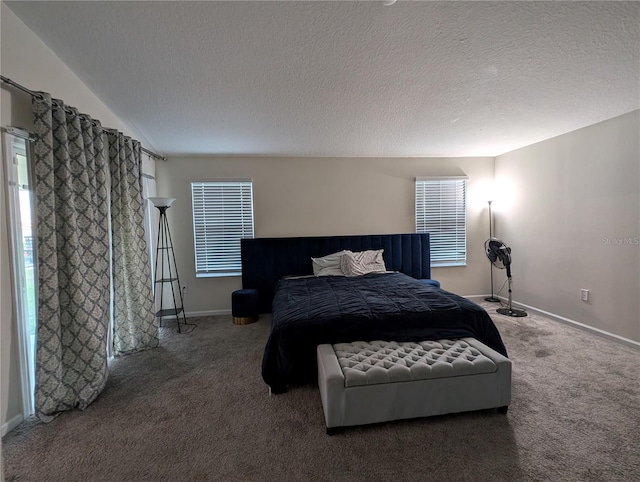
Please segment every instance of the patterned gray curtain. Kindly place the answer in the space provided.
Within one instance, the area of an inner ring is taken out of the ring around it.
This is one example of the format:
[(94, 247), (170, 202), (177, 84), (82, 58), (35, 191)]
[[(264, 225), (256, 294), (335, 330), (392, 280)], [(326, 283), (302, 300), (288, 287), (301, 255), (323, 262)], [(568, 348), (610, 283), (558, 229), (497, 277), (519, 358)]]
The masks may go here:
[(38, 254), (38, 314), (35, 403), (36, 413), (41, 420), (48, 422), (61, 412), (76, 407), (83, 409), (95, 399), (105, 386), (108, 374), (106, 345), (109, 322), (109, 300), (110, 294), (107, 171), (107, 162), (102, 129), (99, 123), (45, 94), (33, 97), (32, 107), (35, 125), (34, 157)]
[(144, 227), (144, 207), (142, 194), (141, 161), (141, 147), (139, 142), (118, 133), (108, 136), (111, 180), (112, 263), (114, 291), (114, 354), (124, 354), (156, 347), (158, 343), (158, 330), (154, 309), (150, 270)]

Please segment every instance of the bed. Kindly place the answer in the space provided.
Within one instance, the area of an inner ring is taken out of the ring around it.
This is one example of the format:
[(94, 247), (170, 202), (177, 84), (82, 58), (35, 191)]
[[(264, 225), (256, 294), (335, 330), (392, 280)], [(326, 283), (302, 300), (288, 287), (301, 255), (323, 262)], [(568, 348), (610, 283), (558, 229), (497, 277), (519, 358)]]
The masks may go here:
[[(429, 239), (427, 233), (394, 235), (303, 238), (259, 238), (242, 241), (243, 288), (257, 289), (261, 312), (272, 311), (271, 332), (264, 351), (262, 374), (272, 393), (284, 393), (288, 386), (314, 382), (317, 376), (316, 345), (360, 341), (383, 340), (400, 342), (472, 337), (506, 356), (506, 350), (497, 329), (484, 309), (469, 300), (424, 282), (430, 275)], [(313, 276), (311, 259), (345, 249), (358, 251), (383, 249), (384, 261), (388, 272), (371, 273), (360, 276)]]

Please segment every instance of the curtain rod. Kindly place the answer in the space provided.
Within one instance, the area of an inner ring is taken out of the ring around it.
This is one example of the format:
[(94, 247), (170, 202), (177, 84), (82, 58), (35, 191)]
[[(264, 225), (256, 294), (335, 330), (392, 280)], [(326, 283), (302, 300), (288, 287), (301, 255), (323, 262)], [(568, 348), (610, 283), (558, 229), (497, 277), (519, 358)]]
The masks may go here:
[[(42, 98), (42, 94), (31, 90), (22, 85), (17, 83), (10, 79), (4, 76), (0, 75), (0, 80), (5, 83), (34, 97)], [(147, 154), (160, 160), (167, 161), (166, 157), (160, 155), (141, 146), (141, 150)], [(117, 132), (115, 129), (103, 128), (103, 132), (109, 134), (113, 134), (113, 130)]]

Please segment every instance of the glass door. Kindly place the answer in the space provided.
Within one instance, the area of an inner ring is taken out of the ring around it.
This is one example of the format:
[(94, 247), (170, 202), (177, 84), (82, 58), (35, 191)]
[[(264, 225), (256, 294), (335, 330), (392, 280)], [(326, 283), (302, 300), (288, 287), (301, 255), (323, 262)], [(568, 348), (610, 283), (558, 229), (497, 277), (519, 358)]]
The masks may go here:
[(7, 212), (10, 225), (10, 237), (14, 306), (14, 318), (17, 323), (17, 330), (24, 416), (30, 416), (34, 411), (35, 361), (36, 326), (37, 307), (36, 302), (36, 264), (34, 246), (35, 238), (33, 218), (34, 201), (31, 188), (31, 172), (29, 158), (29, 134), (19, 129), (9, 127), (3, 133), (5, 176), (7, 184)]

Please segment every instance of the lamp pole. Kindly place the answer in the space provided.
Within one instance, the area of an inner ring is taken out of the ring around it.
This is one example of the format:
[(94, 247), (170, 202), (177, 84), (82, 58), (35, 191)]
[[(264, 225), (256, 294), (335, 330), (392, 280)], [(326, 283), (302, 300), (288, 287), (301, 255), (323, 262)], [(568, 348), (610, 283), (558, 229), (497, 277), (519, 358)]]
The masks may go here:
[[(494, 290), (493, 292), (494, 287), (493, 278), (493, 263), (490, 263), (490, 269), (491, 291), (491, 296), (486, 298), (485, 297), (485, 301), (490, 302), (500, 302), (501, 300), (494, 296)], [(489, 212), (489, 218), (490, 236), (489, 240), (493, 238), (492, 227), (492, 212), (491, 208), (492, 200), (488, 200)]]

